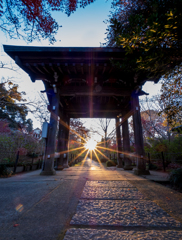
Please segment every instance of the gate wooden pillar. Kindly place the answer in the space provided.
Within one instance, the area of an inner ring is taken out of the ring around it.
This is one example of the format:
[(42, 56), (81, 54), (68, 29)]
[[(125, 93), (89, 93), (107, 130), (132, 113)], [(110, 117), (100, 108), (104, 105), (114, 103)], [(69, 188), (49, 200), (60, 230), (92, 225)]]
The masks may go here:
[(139, 99), (137, 94), (132, 94), (131, 99), (131, 103), (133, 111), (134, 111), (133, 116), (134, 137), (135, 141), (135, 145), (137, 161), (137, 169), (133, 172), (137, 175), (146, 175), (150, 174), (148, 170), (146, 170), (146, 162), (144, 158), (144, 151), (143, 136), (141, 120), (140, 109), (139, 103)]
[(66, 156), (63, 161), (63, 166), (64, 168), (68, 168), (69, 167), (68, 163), (69, 155), (68, 149), (69, 151), (69, 132), (70, 122), (70, 118), (67, 117), (65, 118), (66, 122), (65, 120), (66, 125), (65, 130), (65, 137), (64, 146), (64, 150), (68, 152), (64, 153), (66, 154)]
[(63, 118), (64, 120), (63, 115), (63, 111), (64, 110), (60, 109), (60, 113), (59, 126), (58, 136), (57, 151), (59, 154), (59, 158), (57, 159), (57, 163), (56, 170), (62, 170), (63, 168), (63, 156), (64, 156), (62, 152), (64, 151), (64, 143), (65, 135), (64, 126), (62, 124)]
[(50, 118), (50, 122), (48, 128), (48, 132), (46, 142), (45, 157), (44, 162), (42, 168), (41, 175), (55, 175), (56, 173), (56, 171), (54, 169), (54, 159), (55, 155), (56, 139), (57, 124), (59, 112), (59, 104), (58, 97), (52, 90), (51, 92), (51, 102), (49, 106), (49, 109), (51, 113)]
[(132, 163), (128, 155), (130, 151), (130, 145), (129, 132), (128, 121), (127, 117), (125, 120), (125, 116), (124, 114), (126, 113), (123, 113), (123, 116), (122, 121), (123, 119), (122, 128), (122, 132), (123, 142), (123, 146), (124, 162), (124, 170), (132, 170), (132, 166), (131, 165)]
[(117, 156), (118, 168), (122, 168), (123, 167), (121, 155), (122, 147), (121, 138), (120, 125), (119, 118), (116, 117), (115, 119), (116, 121), (116, 133), (117, 147), (118, 153), (117, 151)]

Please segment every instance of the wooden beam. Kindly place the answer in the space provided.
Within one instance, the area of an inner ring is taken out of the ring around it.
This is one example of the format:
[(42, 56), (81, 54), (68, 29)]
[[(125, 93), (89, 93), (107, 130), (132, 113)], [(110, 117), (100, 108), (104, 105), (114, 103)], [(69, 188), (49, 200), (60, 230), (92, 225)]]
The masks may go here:
[(103, 87), (101, 91), (102, 92), (91, 92), (89, 87), (87, 86), (72, 86), (70, 89), (70, 86), (63, 86), (60, 90), (60, 96), (76, 96), (74, 95), (83, 96), (91, 96), (89, 95), (98, 96), (117, 96), (115, 97), (124, 96), (130, 96), (131, 94), (131, 90), (126, 88), (124, 89), (122, 88), (118, 89), (120, 88)]
[(81, 70), (82, 74), (84, 74), (83, 65), (83, 63), (81, 63)]
[[(84, 110), (82, 109), (83, 110), (77, 109), (73, 108), (75, 109), (71, 109), (67, 108), (69, 109), (65, 109), (66, 112), (70, 114), (70, 113), (75, 114), (79, 113), (80, 115), (81, 113), (84, 114), (89, 113), (88, 108)], [(121, 109), (117, 110), (106, 109), (104, 110), (95, 110), (93, 107), (93, 112), (96, 113), (109, 113), (107, 112), (111, 113), (115, 113), (115, 115), (119, 114), (121, 111)]]
[(57, 63), (57, 66), (60, 72), (63, 74), (63, 72), (60, 66), (60, 63)]
[(33, 69), (29, 63), (26, 63), (26, 65), (30, 70), (36, 74), (38, 73)]
[(71, 64), (73, 65), (73, 67), (75, 74), (77, 74), (76, 67), (75, 68), (75, 63)]
[(65, 67), (67, 67), (67, 71), (69, 75), (70, 74), (69, 67), (68, 68), (68, 63), (65, 63)]
[(102, 74), (104, 74), (104, 73), (106, 69), (107, 64), (105, 62)]
[(113, 68), (112, 66), (109, 72), (110, 74), (112, 72)]
[(43, 63), (41, 64), (45, 71), (50, 74), (50, 73), (45, 66), (45, 64)]
[(56, 72), (54, 68), (53, 67), (52, 63), (49, 63), (49, 65), (54, 73), (55, 72)]
[(45, 74), (42, 70), (41, 72), (41, 70), (35, 62), (34, 65), (35, 67), (40, 73)]
[[(102, 113), (97, 113), (93, 112), (92, 118), (116, 118), (116, 114), (114, 113), (108, 113), (110, 112)], [(90, 112), (86, 112), (82, 113), (84, 112), (80, 113), (77, 112), (73, 113), (67, 113), (70, 118), (91, 118), (90, 116)]]
[(95, 75), (97, 75), (99, 70), (99, 63), (97, 63), (96, 66), (95, 71)]

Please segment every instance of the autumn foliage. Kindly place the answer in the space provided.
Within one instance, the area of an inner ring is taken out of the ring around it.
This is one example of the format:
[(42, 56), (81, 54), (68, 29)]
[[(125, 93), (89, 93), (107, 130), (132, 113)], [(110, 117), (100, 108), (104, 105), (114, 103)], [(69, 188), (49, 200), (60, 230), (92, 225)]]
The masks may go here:
[(107, 37), (109, 46), (119, 46), (125, 49), (128, 55), (125, 60), (126, 60), (121, 67), (126, 68), (130, 67), (136, 71), (140, 72), (142, 71), (146, 73), (148, 78), (158, 78), (167, 72), (169, 72), (181, 63), (182, 32), (181, 33), (182, 23), (182, 14), (181, 16), (182, 1), (172, 0), (163, 1), (157, 0), (123, 0), (119, 1), (113, 1), (113, 10), (109, 20), (108, 34)]
[(51, 44), (52, 44), (56, 41), (55, 36), (59, 28), (59, 24), (56, 21), (52, 16), (52, 11), (58, 11), (65, 12), (68, 16), (75, 11), (78, 6), (82, 8), (91, 3), (95, 0), (83, 0), (79, 1), (75, 0), (5, 0), (0, 0), (0, 29), (4, 32), (8, 34), (12, 38), (22, 38), (30, 42), (36, 39), (48, 39)]

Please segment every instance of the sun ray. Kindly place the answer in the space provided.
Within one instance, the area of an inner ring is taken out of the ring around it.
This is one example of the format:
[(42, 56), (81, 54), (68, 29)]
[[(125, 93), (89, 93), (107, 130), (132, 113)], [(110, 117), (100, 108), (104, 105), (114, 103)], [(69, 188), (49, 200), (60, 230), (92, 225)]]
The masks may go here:
[(72, 142), (84, 145), (86, 144), (75, 140), (71, 140)]
[[(100, 148), (105, 150), (112, 151), (112, 152), (115, 151), (114, 149), (102, 147), (101, 146), (97, 146), (97, 148)], [(127, 152), (116, 150), (118, 153), (127, 154)]]
[[(120, 153), (126, 156), (131, 157), (131, 153), (129, 152), (127, 152), (116, 150), (116, 152)], [(113, 149), (103, 147), (99, 146), (96, 147), (99, 148), (110, 151), (113, 151)], [(135, 158), (139, 157), (140, 159), (141, 156), (136, 154), (132, 154), (132, 157), (137, 157)], [(148, 160), (147, 157), (143, 156), (143, 159)]]
[(107, 142), (108, 141), (104, 141), (97, 143), (97, 145), (103, 144)]
[(107, 156), (97, 149), (95, 150), (97, 151), (103, 156), (107, 159), (108, 159), (108, 161), (112, 162), (110, 163), (115, 163), (107, 157)]
[[(71, 127), (61, 119), (59, 119), (59, 123), (61, 123), (61, 125), (62, 125), (68, 129), (72, 132), (74, 133), (79, 137), (86, 142), (86, 141), (80, 134), (75, 131), (76, 130), (71, 129)], [(53, 119), (54, 117), (57, 121), (57, 115), (53, 116)]]
[(79, 150), (84, 148), (86, 147), (77, 147), (79, 148), (70, 149), (72, 150), (67, 150), (59, 152), (57, 153), (62, 154), (74, 151)]
[(84, 153), (87, 149), (85, 149), (77, 155), (71, 162), (70, 160), (70, 163), (74, 162), (80, 155)]
[(90, 158), (92, 161), (92, 152), (95, 150), (92, 151), (91, 149), (90, 154)]
[[(102, 169), (103, 167), (104, 169), (104, 167), (99, 158), (95, 150), (93, 150), (94, 153)], [(96, 150), (97, 150), (97, 149), (96, 148)]]
[[(82, 162), (81, 167), (82, 169), (83, 167), (83, 166), (89, 153), (89, 150), (88, 150)], [(86, 150), (87, 150), (87, 149), (86, 148)]]

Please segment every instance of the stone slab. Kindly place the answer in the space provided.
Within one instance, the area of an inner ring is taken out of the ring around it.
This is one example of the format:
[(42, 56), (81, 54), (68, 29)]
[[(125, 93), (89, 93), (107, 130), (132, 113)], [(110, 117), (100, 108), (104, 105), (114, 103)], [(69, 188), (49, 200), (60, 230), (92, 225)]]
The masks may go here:
[(127, 181), (123, 181), (125, 180), (121, 181), (87, 181), (85, 186), (92, 186), (103, 187), (118, 188), (130, 188), (135, 187)]
[(70, 223), (73, 225), (92, 225), (97, 226), (95, 225), (106, 226), (135, 226), (140, 227), (138, 226), (149, 227), (182, 227), (182, 224), (174, 219), (163, 210), (157, 205), (151, 201), (147, 201), (145, 200), (141, 201), (133, 200), (135, 201), (130, 200), (130, 201), (126, 200), (120, 201), (122, 200), (80, 200), (78, 205), (76, 214), (73, 217)]
[(63, 176), (63, 179), (68, 179), (66, 180), (71, 179), (75, 179), (75, 180), (80, 178), (80, 176)]
[(55, 181), (25, 182), (9, 182), (0, 184), (0, 240), (33, 240), (31, 239), (39, 240), (50, 240), (57, 239), (59, 234), (63, 231), (65, 231), (65, 225), (71, 221), (72, 216), (75, 211), (85, 183), (85, 180), (67, 180), (63, 181), (59, 180)]
[(85, 187), (81, 196), (82, 199), (114, 199), (112, 200), (126, 199), (131, 200), (129, 199), (135, 200), (133, 199), (138, 199), (142, 200), (143, 199), (147, 199), (144, 195), (139, 192), (136, 188), (116, 188), (102, 187), (98, 187), (92, 186), (94, 187)]
[(141, 239), (144, 240), (151, 240), (158, 239), (162, 240), (171, 239), (175, 239), (177, 240), (182, 239), (182, 231), (166, 230), (167, 231), (160, 230), (136, 231), (126, 231), (108, 230), (102, 229), (104, 230), (90, 229), (77, 229), (73, 228), (68, 230), (65, 235), (64, 240), (71, 240), (69, 239), (76, 240), (107, 240), (135, 240)]

